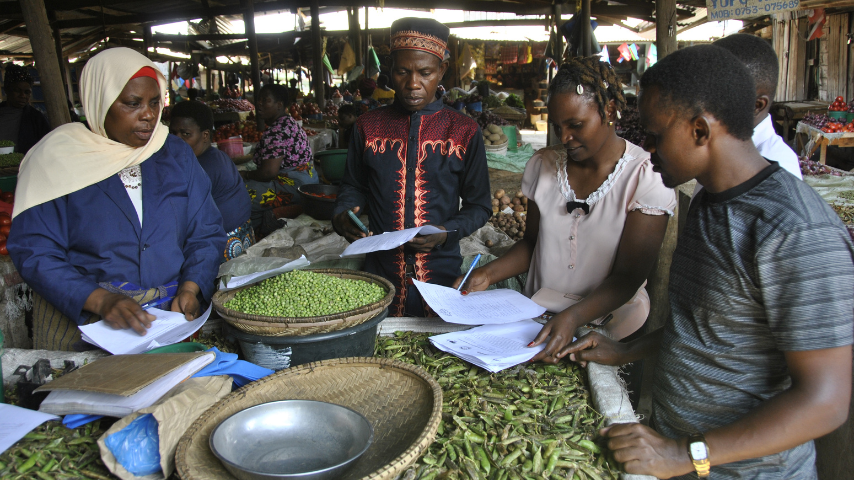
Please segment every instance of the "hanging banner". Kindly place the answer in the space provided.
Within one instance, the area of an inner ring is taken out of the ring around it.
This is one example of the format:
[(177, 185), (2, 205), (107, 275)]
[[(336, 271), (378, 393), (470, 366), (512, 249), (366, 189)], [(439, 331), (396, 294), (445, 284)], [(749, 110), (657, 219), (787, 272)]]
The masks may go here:
[(720, 21), (776, 14), (797, 9), (800, 7), (801, 0), (706, 0), (708, 21)]

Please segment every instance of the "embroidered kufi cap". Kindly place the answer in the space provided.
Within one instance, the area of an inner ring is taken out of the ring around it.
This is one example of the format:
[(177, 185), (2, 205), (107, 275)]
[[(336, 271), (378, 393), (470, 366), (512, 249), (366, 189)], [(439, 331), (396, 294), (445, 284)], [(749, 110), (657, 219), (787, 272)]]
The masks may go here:
[(400, 19), (391, 24), (391, 52), (402, 50), (416, 50), (433, 54), (442, 60), (446, 60), (447, 43), (450, 29), (434, 19), (409, 17)]

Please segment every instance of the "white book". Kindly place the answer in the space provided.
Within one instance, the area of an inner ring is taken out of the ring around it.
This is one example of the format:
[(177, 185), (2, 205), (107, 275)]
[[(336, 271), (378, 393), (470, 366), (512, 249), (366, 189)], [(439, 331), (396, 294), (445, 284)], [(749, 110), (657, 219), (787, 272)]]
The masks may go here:
[[(215, 354), (211, 352), (200, 356), (159, 378), (130, 396), (78, 390), (52, 390), (39, 407), (39, 411), (56, 415), (79, 414), (102, 415), (120, 418), (141, 409), (151, 406), (167, 393), (171, 389), (196, 373), (214, 360)], [(143, 364), (140, 368), (146, 368)]]
[(103, 320), (87, 325), (80, 326), (83, 340), (99, 347), (115, 355), (143, 353), (154, 348), (180, 342), (193, 334), (204, 325), (211, 312), (212, 305), (199, 317), (188, 322), (182, 313), (161, 310), (156, 308), (150, 308), (145, 310), (156, 317), (144, 336), (131, 329), (114, 329)]

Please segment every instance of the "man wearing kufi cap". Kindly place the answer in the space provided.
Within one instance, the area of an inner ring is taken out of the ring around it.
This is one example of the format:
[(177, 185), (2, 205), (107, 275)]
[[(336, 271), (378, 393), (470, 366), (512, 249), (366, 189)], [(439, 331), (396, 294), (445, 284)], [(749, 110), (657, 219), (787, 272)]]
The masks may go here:
[(363, 114), (355, 125), (349, 148), (345, 174), (337, 198), (333, 226), (351, 242), (366, 235), (348, 218), (347, 209), (357, 213), (367, 209), (371, 234), (377, 234), (428, 225), (436, 226), (449, 232), (416, 237), (400, 248), (366, 254), (365, 270), (386, 277), (396, 286), (396, 296), (389, 310), (392, 316), (425, 316), (430, 312), (411, 280), (450, 286), (459, 275), (462, 262), (459, 241), (484, 225), (491, 214), (488, 171), (481, 131), (474, 120), (444, 105), (436, 96), (437, 87), (448, 67), (447, 41), (449, 28), (432, 19), (404, 18), (394, 22), (391, 27), (392, 68), (389, 76), (395, 92), (394, 104)]

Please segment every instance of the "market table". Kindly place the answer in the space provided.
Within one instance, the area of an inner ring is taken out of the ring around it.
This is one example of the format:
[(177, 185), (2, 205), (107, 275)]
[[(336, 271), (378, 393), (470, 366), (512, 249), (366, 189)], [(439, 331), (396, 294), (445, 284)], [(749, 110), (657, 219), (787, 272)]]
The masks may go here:
[(825, 113), (829, 105), (827, 102), (815, 101), (805, 101), (774, 102), (771, 109), (772, 118), (782, 124), (783, 130), (783, 139), (788, 142), (788, 133), (792, 122), (799, 121), (808, 113)]
[[(826, 155), (828, 146), (846, 147), (854, 147), (854, 133), (826, 133), (815, 127), (799, 121), (796, 128), (798, 139), (797, 151), (801, 152), (801, 155), (811, 159), (817, 148), (821, 149), (819, 161), (822, 164), (826, 164)], [(802, 136), (806, 136), (808, 139), (804, 144)]]

